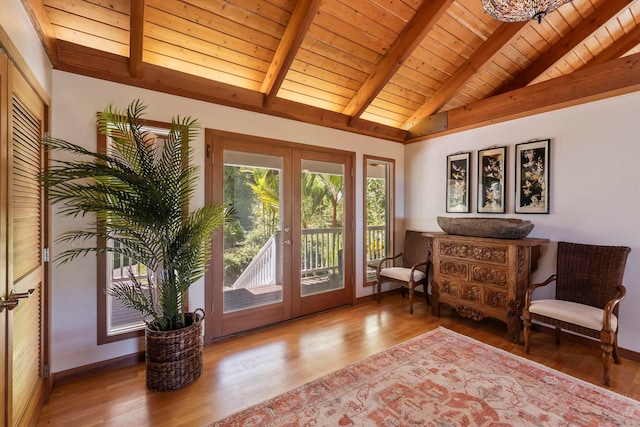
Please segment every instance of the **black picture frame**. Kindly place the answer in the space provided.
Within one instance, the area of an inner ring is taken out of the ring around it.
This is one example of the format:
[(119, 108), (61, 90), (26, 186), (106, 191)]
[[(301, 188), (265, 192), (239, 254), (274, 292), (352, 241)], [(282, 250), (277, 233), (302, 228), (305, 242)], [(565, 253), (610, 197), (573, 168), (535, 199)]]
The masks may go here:
[(506, 146), (500, 147), (492, 147), (478, 151), (478, 179), (477, 202), (477, 212), (482, 213), (505, 213), (506, 209), (506, 182), (505, 178), (506, 172), (507, 150)]
[(452, 154), (447, 156), (446, 196), (446, 213), (470, 213), (470, 183), (471, 166), (470, 162), (471, 156), (470, 152)]
[(522, 214), (548, 214), (550, 203), (550, 139), (543, 139), (517, 144), (515, 156), (516, 160), (515, 171), (515, 212)]

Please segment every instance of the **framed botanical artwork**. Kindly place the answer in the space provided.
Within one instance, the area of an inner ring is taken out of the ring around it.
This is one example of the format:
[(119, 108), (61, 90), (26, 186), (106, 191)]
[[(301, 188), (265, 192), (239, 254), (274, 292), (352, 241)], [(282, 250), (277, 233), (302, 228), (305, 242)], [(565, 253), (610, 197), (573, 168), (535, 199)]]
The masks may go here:
[(446, 212), (470, 213), (470, 207), (469, 183), (470, 171), (470, 152), (464, 153), (457, 153), (447, 156), (447, 177), (446, 200)]
[(506, 160), (506, 147), (492, 147), (490, 148), (478, 151), (478, 194), (477, 211), (480, 213), (505, 213), (505, 198), (506, 190), (505, 186)]
[(522, 143), (516, 145), (516, 180), (515, 184), (516, 190), (515, 213), (549, 213), (549, 197), (550, 181), (549, 177), (550, 163), (550, 139), (545, 139)]

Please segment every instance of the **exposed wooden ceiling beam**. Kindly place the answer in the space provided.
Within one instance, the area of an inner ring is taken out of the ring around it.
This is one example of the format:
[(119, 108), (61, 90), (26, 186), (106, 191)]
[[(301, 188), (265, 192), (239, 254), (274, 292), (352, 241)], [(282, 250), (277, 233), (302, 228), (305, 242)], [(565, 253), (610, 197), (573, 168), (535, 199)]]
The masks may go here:
[(404, 143), (407, 136), (408, 132), (404, 130), (391, 127), (378, 123), (362, 119), (358, 119), (354, 120), (350, 117), (342, 114), (280, 98), (276, 98), (270, 109), (261, 112), (273, 115), (287, 118), (312, 124), (383, 139), (395, 142)]
[(275, 99), (271, 107), (266, 109), (263, 105), (264, 93), (211, 80), (146, 63), (142, 63), (142, 73), (144, 77), (140, 79), (133, 78), (128, 72), (128, 58), (60, 40), (58, 46), (60, 57), (59, 70), (157, 91), (261, 113), (375, 137), (396, 142), (404, 142), (408, 132), (403, 130), (360, 119), (352, 124), (349, 116), (294, 102), (280, 99)]
[(52, 25), (47, 15), (44, 7), (43, 0), (22, 0), (23, 7), (28, 15), (37, 34), (52, 65), (55, 66), (58, 62), (57, 39)]
[(259, 92), (266, 93), (264, 106), (268, 108), (272, 104), (289, 69), (310, 26), (320, 6), (321, 0), (299, 0), (295, 7), (273, 58)]
[(441, 108), (473, 77), (475, 73), (494, 57), (498, 53), (499, 53), (510, 40), (521, 31), (524, 26), (530, 24), (527, 22), (519, 23), (506, 23), (501, 25), (464, 64), (460, 66), (457, 70), (419, 109), (415, 111), (402, 127), (405, 129), (409, 129), (415, 125), (421, 120), (431, 115), (436, 112)]
[(607, 48), (588, 62), (586, 66), (597, 65), (621, 57), (628, 52), (640, 44), (640, 26), (636, 26), (628, 33), (619, 39), (613, 44)]
[(629, 5), (629, 0), (606, 0), (586, 18), (538, 58), (506, 84), (497, 90), (495, 94), (505, 93), (521, 87), (525, 87), (568, 53), (581, 43), (589, 36), (613, 17), (619, 13), (623, 8)]
[(144, 21), (145, 0), (131, 0), (130, 5), (130, 43), (129, 66), (129, 73), (131, 77), (138, 78), (142, 78), (142, 65), (144, 30)]
[(427, 0), (423, 4), (378, 65), (376, 69), (363, 84), (344, 109), (342, 113), (357, 119), (366, 109), (402, 64), (422, 41), (438, 20), (452, 4), (453, 0)]
[[(147, 63), (142, 64), (144, 78), (140, 79), (133, 78), (128, 71), (128, 58), (62, 40), (59, 40), (60, 63), (57, 69), (91, 77), (164, 92), (202, 100), (209, 99), (213, 102), (235, 107), (252, 109), (261, 108), (263, 95), (258, 92), (209, 80), (204, 78), (179, 72)], [(201, 92), (201, 97), (197, 97), (197, 92)]]
[(601, 64), (584, 68), (573, 73), (479, 101), (447, 112), (447, 126), (446, 130), (425, 135), (410, 134), (406, 142), (415, 142), (439, 136), (528, 116), (640, 90), (640, 53), (602, 63)]

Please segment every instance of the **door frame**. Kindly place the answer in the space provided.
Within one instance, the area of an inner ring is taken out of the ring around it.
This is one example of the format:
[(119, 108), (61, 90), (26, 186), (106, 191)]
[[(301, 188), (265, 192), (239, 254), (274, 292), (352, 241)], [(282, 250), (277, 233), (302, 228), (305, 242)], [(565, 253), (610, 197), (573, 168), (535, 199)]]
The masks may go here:
[[(205, 128), (205, 202), (219, 203), (223, 200), (221, 186), (215, 184), (222, 180), (223, 144), (240, 147), (254, 146), (262, 148), (257, 151), (272, 155), (286, 150), (313, 153), (322, 158), (329, 158), (333, 155), (345, 157), (345, 184), (351, 185), (351, 190), (345, 199), (344, 250), (344, 292), (348, 292), (345, 305), (353, 304), (355, 300), (354, 266), (355, 200), (354, 168), (355, 152), (242, 134)], [(205, 343), (257, 327), (248, 322), (245, 330), (229, 332), (223, 330), (223, 318), (222, 301), (216, 298), (215, 286), (223, 281), (223, 271), (216, 262), (222, 259), (222, 231), (216, 231), (212, 238), (212, 260), (205, 276), (205, 291), (204, 300), (208, 314), (205, 318)], [(283, 301), (289, 301), (286, 307), (273, 308), (269, 306), (253, 309), (273, 320), (270, 324), (291, 319), (293, 315), (299, 316), (310, 313), (292, 313), (291, 295), (293, 283), (285, 283)], [(282, 208), (291, 211), (291, 220), (289, 224), (292, 228), (299, 225), (300, 201), (286, 201), (286, 205)], [(285, 171), (285, 174), (294, 174), (293, 179), (286, 180), (284, 191), (295, 191), (291, 186), (296, 181), (295, 174), (299, 169), (292, 164), (284, 166), (292, 172)], [(284, 245), (285, 252), (293, 250), (293, 254), (286, 258), (294, 261), (300, 258), (294, 254), (299, 244)], [(285, 274), (287, 282), (293, 274)], [(239, 312), (236, 316), (241, 317), (243, 312)], [(292, 163), (295, 156), (290, 156)]]

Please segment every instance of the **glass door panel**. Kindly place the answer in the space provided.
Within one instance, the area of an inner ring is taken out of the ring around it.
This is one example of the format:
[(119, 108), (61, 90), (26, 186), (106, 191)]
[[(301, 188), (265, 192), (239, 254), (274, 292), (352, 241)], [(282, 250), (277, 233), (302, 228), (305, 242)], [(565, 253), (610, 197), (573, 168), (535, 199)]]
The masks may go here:
[(281, 205), (283, 173), (283, 158), (270, 155), (224, 150), (224, 203), (234, 207), (237, 221), (225, 223), (223, 237), (223, 313), (225, 314), (283, 302), (282, 261), (282, 226)]
[(352, 238), (346, 232), (349, 223), (346, 207), (350, 200), (346, 197), (350, 194), (351, 176), (345, 172), (351, 169), (349, 158), (339, 154), (315, 153), (302, 151), (294, 155), (294, 163), (299, 169), (293, 174), (299, 178), (294, 188), (294, 197), (299, 201), (294, 208), (295, 223), (294, 228), (299, 235), (293, 248), (294, 257), (299, 255), (299, 260), (294, 259), (294, 265), (300, 265), (298, 276), (293, 285), (293, 315), (302, 315), (340, 306), (352, 302), (352, 276), (345, 273), (345, 265), (350, 265), (351, 261), (346, 262), (345, 257), (352, 254), (344, 249), (351, 247)]
[(302, 297), (343, 288), (344, 284), (342, 272), (344, 243), (343, 238), (344, 233), (343, 228), (344, 165), (319, 161), (302, 159), (301, 186), (302, 191), (301, 216), (301, 254), (300, 293)]

